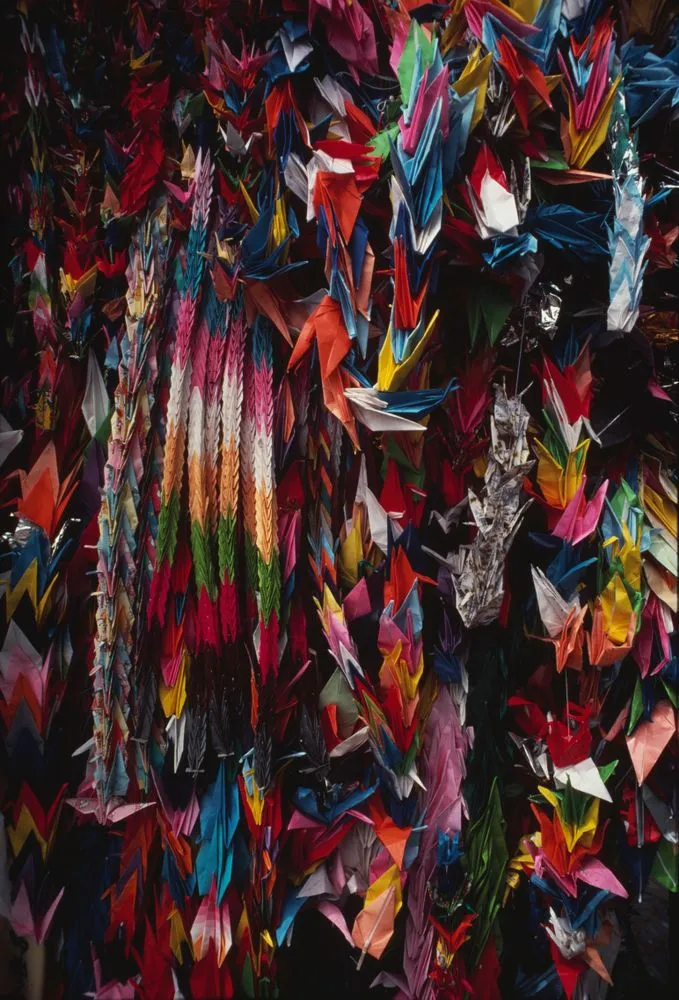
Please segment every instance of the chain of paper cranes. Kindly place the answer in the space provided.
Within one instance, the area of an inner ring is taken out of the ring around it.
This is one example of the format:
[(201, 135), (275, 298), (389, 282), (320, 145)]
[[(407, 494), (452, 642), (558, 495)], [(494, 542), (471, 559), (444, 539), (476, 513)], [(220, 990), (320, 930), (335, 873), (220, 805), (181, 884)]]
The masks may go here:
[(664, 0), (260, 0), (127, 0), (118, 4), (21, 0), (1, 14), (8, 55), (1, 68), (5, 240), (9, 282), (2, 298), (0, 636), (1, 773), (0, 915), (10, 921), (30, 999), (392, 996), (404, 1000), (601, 998), (635, 939), (628, 913), (650, 891), (667, 898), (679, 890), (676, 396), (679, 312), (679, 23)]

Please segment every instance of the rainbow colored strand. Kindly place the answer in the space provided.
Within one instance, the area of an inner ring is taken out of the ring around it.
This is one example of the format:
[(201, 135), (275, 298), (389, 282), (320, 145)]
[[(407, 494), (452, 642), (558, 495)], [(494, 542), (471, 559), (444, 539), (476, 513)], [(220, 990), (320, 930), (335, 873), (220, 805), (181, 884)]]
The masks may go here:
[(248, 565), (250, 586), (255, 589), (258, 621), (258, 656), (262, 679), (265, 684), (269, 675), (278, 671), (278, 629), (280, 602), (280, 574), (273, 458), (273, 357), (270, 327), (267, 321), (257, 318), (252, 332), (245, 373), (244, 446), (243, 452), (244, 514), (246, 533), (249, 537), (250, 552)]
[(174, 561), (178, 538), (181, 495), (188, 434), (190, 394), (196, 382), (193, 376), (193, 364), (199, 360), (199, 377), (205, 373), (204, 362), (200, 365), (201, 351), (196, 358), (192, 349), (205, 268), (204, 254), (207, 244), (209, 216), (214, 168), (209, 151), (200, 150), (196, 158), (192, 217), (187, 249), (187, 260), (183, 291), (180, 301), (167, 414), (167, 429), (156, 556), (156, 570), (151, 591), (149, 617), (162, 621), (169, 593), (170, 581), (169, 571)]
[(242, 298), (240, 294), (232, 305), (229, 313), (227, 340), (221, 391), (221, 466), (219, 486), (218, 552), (220, 583), (219, 607), (222, 635), (225, 642), (235, 641), (239, 633), (239, 613), (236, 586), (238, 529), (241, 483), (241, 427), (243, 416), (243, 379), (245, 340), (246, 334)]

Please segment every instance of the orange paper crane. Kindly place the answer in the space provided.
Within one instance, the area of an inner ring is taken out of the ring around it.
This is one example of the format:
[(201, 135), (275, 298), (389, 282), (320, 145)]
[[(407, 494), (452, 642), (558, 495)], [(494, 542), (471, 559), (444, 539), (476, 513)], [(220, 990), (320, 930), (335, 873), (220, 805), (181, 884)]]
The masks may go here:
[(304, 325), (292, 353), (288, 366), (289, 371), (298, 364), (315, 341), (317, 346), (325, 406), (342, 422), (350, 436), (353, 443), (358, 449), (358, 437), (354, 418), (343, 390), (351, 385), (351, 378), (339, 367), (349, 351), (351, 343), (343, 318), (340, 304), (326, 294)]
[(22, 496), (17, 503), (17, 512), (41, 528), (51, 541), (55, 536), (68, 503), (78, 487), (81, 459), (77, 462), (64, 479), (60, 481), (55, 446), (51, 440), (45, 447), (29, 472), (18, 471)]

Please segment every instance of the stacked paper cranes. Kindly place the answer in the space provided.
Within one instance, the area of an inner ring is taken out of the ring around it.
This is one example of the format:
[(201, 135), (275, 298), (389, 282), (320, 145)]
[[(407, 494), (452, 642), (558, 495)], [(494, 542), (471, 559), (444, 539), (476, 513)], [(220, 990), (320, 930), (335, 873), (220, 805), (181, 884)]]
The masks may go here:
[(20, 3), (2, 23), (12, 53), (2, 72), (8, 266), (1, 423), (0, 690), (3, 742), (0, 913), (23, 940), (27, 996), (165, 998), (391, 995), (401, 999), (604, 996), (612, 980), (641, 992), (668, 975), (631, 908), (675, 908), (677, 888), (677, 499), (676, 460), (679, 24), (664, 0), (458, 0), (443, 4), (357, 0), (186, 3), (139, 0), (117, 10), (85, 0), (74, 5)]

